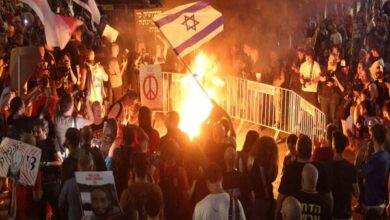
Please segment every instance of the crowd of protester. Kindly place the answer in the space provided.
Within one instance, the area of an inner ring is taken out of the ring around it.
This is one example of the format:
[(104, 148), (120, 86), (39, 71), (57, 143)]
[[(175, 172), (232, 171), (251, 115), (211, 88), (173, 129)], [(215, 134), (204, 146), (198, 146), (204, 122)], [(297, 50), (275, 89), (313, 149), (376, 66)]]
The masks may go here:
[[(352, 219), (352, 211), (362, 214), (367, 219), (381, 219), (390, 212), (388, 186), (389, 149), (387, 131), (390, 121), (389, 93), (390, 79), (385, 63), (390, 63), (390, 47), (388, 37), (390, 1), (382, 5), (372, 1), (362, 5), (355, 16), (340, 12), (307, 27), (304, 33), (304, 41), (297, 49), (295, 57), (282, 57), (275, 51), (262, 51), (249, 41), (231, 47), (230, 69), (234, 75), (294, 90), (326, 114), (329, 124), (326, 129), (326, 134), (321, 143), (314, 142), (306, 135), (289, 135), (287, 139), (288, 154), (284, 158), (282, 168), (278, 164), (279, 151), (274, 139), (252, 130), (247, 133), (243, 146), (238, 146), (232, 121), (227, 113), (215, 103), (209, 118), (203, 123), (201, 135), (192, 141), (179, 128), (179, 112), (171, 111), (164, 115), (167, 133), (163, 136), (153, 126), (153, 112), (139, 102), (137, 74), (140, 65), (146, 63), (167, 64), (167, 46), (164, 40), (152, 51), (141, 40), (130, 54), (117, 43), (110, 43), (103, 38), (99, 43), (91, 42), (94, 33), (85, 25), (75, 32), (64, 50), (53, 49), (44, 44), (42, 26), (34, 13), (17, 5), (15, 1), (0, 1), (0, 47), (0, 136), (19, 140), (42, 149), (42, 154), (38, 176), (34, 186), (19, 185), (14, 178), (2, 178), (0, 182), (0, 219), (89, 219), (84, 217), (75, 177), (76, 171), (112, 171), (118, 198), (123, 215), (107, 218), (101, 207), (93, 207), (97, 219), (289, 219)], [(13, 48), (26, 45), (38, 46), (41, 60), (19, 95), (11, 86), (11, 75), (9, 71), (10, 53)], [(344, 158), (345, 149), (356, 153), (354, 163)], [(282, 178), (279, 186), (272, 185), (282, 169)], [(352, 197), (356, 198), (356, 206), (352, 207)], [(278, 188), (278, 196), (274, 196), (274, 187)]]

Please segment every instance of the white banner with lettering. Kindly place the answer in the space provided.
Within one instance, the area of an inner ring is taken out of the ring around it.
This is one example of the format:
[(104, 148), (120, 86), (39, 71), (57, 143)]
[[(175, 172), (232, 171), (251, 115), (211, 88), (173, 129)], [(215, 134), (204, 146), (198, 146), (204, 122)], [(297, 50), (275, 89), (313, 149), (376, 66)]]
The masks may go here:
[[(119, 201), (117, 195), (113, 173), (112, 171), (105, 171), (103, 172), (75, 172), (75, 176), (81, 200), (81, 205), (83, 212), (84, 216), (88, 219), (109, 219), (112, 217), (121, 215), (123, 212), (119, 204)], [(110, 206), (101, 206), (102, 203), (110, 204)]]

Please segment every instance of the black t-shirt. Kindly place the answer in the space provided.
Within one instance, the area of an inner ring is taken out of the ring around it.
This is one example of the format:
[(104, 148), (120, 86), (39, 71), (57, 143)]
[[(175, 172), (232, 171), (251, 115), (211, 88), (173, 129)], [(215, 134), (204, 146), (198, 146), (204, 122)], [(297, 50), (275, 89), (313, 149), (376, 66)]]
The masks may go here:
[(223, 175), (223, 186), (224, 190), (228, 192), (230, 194), (232, 194), (238, 197), (240, 201), (244, 203), (248, 201), (250, 192), (251, 192), (252, 188), (248, 176), (236, 170), (229, 172), (225, 172)]
[(231, 145), (223, 143), (217, 143), (213, 141), (209, 141), (206, 145), (205, 154), (207, 158), (213, 162), (217, 163), (223, 170), (225, 166), (224, 161), (224, 154), (225, 150), (229, 147), (233, 147)]
[(357, 172), (354, 166), (347, 161), (343, 159), (344, 160), (336, 160), (328, 161), (327, 164), (330, 182), (330, 186), (333, 196), (334, 203), (333, 212), (333, 217), (336, 218), (344, 218), (342, 219), (350, 218), (352, 214), (351, 211), (351, 203), (353, 187), (353, 183), (357, 183)]
[(188, 148), (188, 146), (190, 142), (187, 134), (183, 132), (179, 129), (173, 129), (169, 131), (168, 130), (167, 134), (162, 137), (161, 138), (160, 142), (160, 146), (162, 146), (164, 142), (170, 139), (171, 139), (177, 142), (178, 143), (180, 148), (183, 149)]
[[(42, 162), (51, 162), (56, 161), (55, 153), (60, 152), (60, 148), (57, 141), (51, 138), (47, 138), (46, 140), (40, 141), (37, 143), (37, 147), (38, 147), (42, 150), (41, 161)], [(57, 180), (60, 176), (60, 167), (52, 166), (47, 166), (42, 168), (43, 174), (43, 181), (50, 181)]]
[[(298, 162), (296, 161), (286, 166), (283, 173), (278, 191), (283, 194), (289, 196), (300, 191), (301, 187), (301, 176), (303, 168), (306, 163)], [(329, 193), (330, 191), (328, 176), (324, 166), (321, 162), (313, 161), (309, 162), (317, 168), (319, 175), (317, 186), (317, 190), (321, 193)]]
[(293, 195), (296, 199), (300, 201), (302, 208), (302, 214), (301, 219), (313, 219), (328, 220), (332, 219), (331, 214), (331, 210), (328, 203), (326, 201), (319, 193), (308, 193), (301, 191), (299, 191)]
[(70, 40), (72, 41), (69, 41), (64, 50), (66, 52), (70, 54), (71, 60), (71, 67), (73, 71), (73, 72), (77, 74), (77, 71), (76, 66), (81, 64), (80, 59), (80, 57), (78, 53), (80, 47), (84, 46), (81, 42), (74, 40)]
[(287, 168), (287, 165), (291, 164), (291, 163), (296, 161), (297, 157), (295, 155), (289, 154), (287, 155), (286, 155), (283, 161), (283, 173), (285, 169), (286, 166)]
[(92, 131), (92, 138), (95, 139), (101, 139), (102, 135), (103, 137), (103, 132), (104, 122), (107, 121), (107, 118), (104, 118), (101, 123), (97, 125), (97, 124), (94, 123), (90, 125), (90, 127)]
[[(336, 98), (334, 97), (338, 95), (337, 90), (338, 89), (335, 84), (335, 82), (331, 77), (330, 73), (327, 73), (327, 72), (321, 75), (327, 78), (325, 82), (321, 82), (321, 80), (318, 84), (318, 94), (321, 96), (329, 98)], [(330, 83), (334, 83), (330, 86), (328, 86), (329, 81)]]

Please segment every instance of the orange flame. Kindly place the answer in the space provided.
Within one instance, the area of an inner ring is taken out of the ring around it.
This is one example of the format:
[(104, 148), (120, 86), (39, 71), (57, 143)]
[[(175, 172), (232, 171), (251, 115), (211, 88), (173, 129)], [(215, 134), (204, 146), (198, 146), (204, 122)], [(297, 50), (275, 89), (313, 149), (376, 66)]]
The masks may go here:
[(179, 127), (190, 136), (191, 140), (200, 133), (201, 124), (206, 120), (209, 115), (212, 108), (213, 107), (207, 95), (214, 100), (218, 101), (218, 94), (217, 96), (218, 89), (224, 86), (224, 81), (217, 76), (218, 66), (215, 57), (209, 56), (202, 52), (200, 52), (196, 57), (193, 64), (191, 66), (196, 78), (208, 94), (206, 95), (195, 81), (191, 75), (185, 76), (181, 82), (181, 92), (183, 96), (183, 100), (179, 104), (178, 108), (181, 115), (181, 120)]

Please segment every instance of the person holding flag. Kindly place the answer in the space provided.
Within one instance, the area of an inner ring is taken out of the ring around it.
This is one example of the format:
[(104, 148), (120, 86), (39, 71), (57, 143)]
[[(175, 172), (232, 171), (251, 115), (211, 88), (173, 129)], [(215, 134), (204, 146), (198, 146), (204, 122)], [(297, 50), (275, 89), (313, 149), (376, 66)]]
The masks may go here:
[[(213, 38), (218, 34), (222, 32), (224, 27), (224, 21), (221, 13), (213, 8), (209, 3), (201, 1), (191, 3), (179, 6), (175, 8), (164, 12), (164, 13), (156, 15), (153, 19), (153, 21), (163, 35), (172, 47), (174, 51), (189, 72), (193, 72), (184, 61), (183, 58), (185, 56)], [(207, 93), (193, 74), (192, 74), (193, 78), (213, 105), (217, 107), (217, 104), (211, 100)]]

